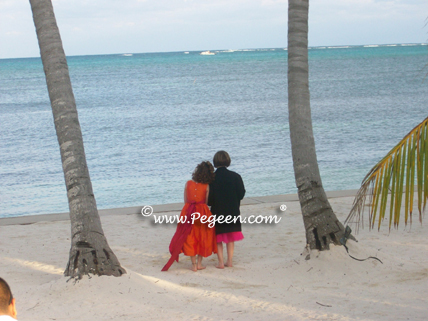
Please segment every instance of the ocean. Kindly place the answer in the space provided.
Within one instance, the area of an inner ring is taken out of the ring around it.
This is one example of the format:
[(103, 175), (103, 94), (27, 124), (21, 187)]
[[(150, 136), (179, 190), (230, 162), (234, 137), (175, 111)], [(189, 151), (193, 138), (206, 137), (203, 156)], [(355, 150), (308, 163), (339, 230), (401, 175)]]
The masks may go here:
[[(84, 140), (87, 160), (98, 209), (182, 202), (184, 185), (199, 162), (211, 159), (217, 150), (226, 150), (232, 158), (230, 169), (242, 175), (245, 184), (247, 197), (296, 193), (289, 136), (287, 97), (287, 51), (282, 48), (214, 51), (215, 55), (202, 55), (198, 52), (144, 53), (67, 57)], [(358, 189), (366, 173), (415, 126), (428, 116), (428, 85), (427, 80), (428, 48), (425, 44), (328, 47), (317, 47), (309, 49), (311, 106), (318, 161), (325, 190)], [(68, 206), (59, 150), (42, 65), (40, 58), (0, 59), (0, 217), (68, 212)]]

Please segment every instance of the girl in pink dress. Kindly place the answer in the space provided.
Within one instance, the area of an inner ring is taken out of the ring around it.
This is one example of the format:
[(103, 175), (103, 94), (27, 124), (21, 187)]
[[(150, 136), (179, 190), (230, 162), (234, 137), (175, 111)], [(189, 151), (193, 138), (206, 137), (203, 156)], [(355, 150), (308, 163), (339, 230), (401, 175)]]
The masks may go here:
[[(224, 266), (233, 267), (234, 242), (242, 240), (244, 237), (241, 230), (240, 213), (240, 202), (243, 198), (245, 194), (244, 184), (240, 175), (227, 169), (231, 162), (229, 154), (224, 151), (218, 151), (213, 158), (214, 165), (217, 169), (215, 173), (215, 180), (210, 185), (210, 192), (208, 205), (210, 205), (212, 214), (219, 220), (215, 223), (217, 247), (218, 263), (217, 268), (223, 269)], [(226, 243), (227, 253), (227, 261), (224, 265), (223, 252), (223, 243)], [(234, 218), (227, 223), (226, 221), (220, 222), (219, 218), (221, 216)]]

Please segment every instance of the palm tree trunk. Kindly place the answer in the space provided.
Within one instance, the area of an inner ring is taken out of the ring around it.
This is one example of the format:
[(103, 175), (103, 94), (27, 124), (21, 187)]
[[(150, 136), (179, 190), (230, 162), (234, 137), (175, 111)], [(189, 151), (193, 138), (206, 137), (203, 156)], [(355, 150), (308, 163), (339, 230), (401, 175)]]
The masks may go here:
[(305, 226), (307, 243), (311, 249), (327, 250), (331, 242), (338, 244), (344, 232), (344, 227), (337, 219), (329, 203), (322, 185), (317, 160), (312, 127), (309, 86), (308, 45), (308, 16), (309, 0), (289, 0), (288, 19), (288, 103), (290, 134), (295, 178)]
[(30, 0), (37, 35), (50, 99), (61, 156), (69, 205), (71, 226), (71, 246), (69, 260), (64, 275), (79, 278), (86, 274), (109, 275), (119, 276), (127, 272), (120, 265), (118, 260), (110, 248), (104, 235), (96, 204), (87, 166), (80, 126), (66, 59), (52, 6), (51, 0)]

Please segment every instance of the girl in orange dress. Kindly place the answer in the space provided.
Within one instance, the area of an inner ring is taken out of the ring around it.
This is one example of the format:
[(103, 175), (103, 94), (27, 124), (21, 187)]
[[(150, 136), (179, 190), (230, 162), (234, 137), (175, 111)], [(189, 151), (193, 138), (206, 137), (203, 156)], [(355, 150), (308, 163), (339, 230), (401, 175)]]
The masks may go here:
[(175, 259), (178, 262), (179, 253), (183, 253), (191, 258), (192, 266), (192, 271), (206, 269), (202, 264), (203, 257), (207, 257), (214, 253), (217, 253), (217, 246), (214, 225), (209, 226), (210, 218), (212, 215), (207, 205), (209, 190), (209, 185), (214, 179), (214, 169), (211, 163), (207, 161), (198, 164), (192, 175), (192, 179), (186, 183), (184, 193), (184, 200), (185, 204), (181, 212), (180, 218), (186, 217), (186, 222), (177, 224), (177, 229), (171, 241), (169, 249), (171, 254), (171, 258), (161, 271), (167, 271)]

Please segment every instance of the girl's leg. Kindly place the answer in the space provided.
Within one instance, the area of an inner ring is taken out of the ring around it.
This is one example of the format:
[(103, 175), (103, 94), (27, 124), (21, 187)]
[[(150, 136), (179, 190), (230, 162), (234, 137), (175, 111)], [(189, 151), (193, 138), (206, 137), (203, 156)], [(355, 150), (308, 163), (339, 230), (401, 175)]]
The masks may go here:
[(224, 265), (228, 267), (233, 267), (232, 260), (233, 260), (234, 248), (234, 242), (230, 242), (226, 244), (227, 250), (227, 255), (228, 255), (226, 264)]
[(202, 262), (203, 256), (199, 255), (198, 256), (197, 269), (200, 270), (202, 270), (206, 268), (205, 266), (202, 266)]
[(218, 242), (220, 243), (217, 243), (217, 247), (218, 265), (216, 267), (220, 269), (224, 269), (223, 252), (223, 246), (222, 242)]
[(191, 259), (192, 264), (192, 268), (191, 270), (195, 272), (197, 271), (197, 269), (196, 256), (192, 256), (190, 257)]

